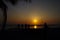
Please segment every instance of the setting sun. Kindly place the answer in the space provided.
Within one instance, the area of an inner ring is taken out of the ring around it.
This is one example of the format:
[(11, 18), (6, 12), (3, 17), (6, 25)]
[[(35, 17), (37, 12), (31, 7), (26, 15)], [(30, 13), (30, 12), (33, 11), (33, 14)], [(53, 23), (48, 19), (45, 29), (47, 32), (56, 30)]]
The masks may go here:
[(36, 23), (37, 23), (37, 19), (34, 19), (33, 22)]

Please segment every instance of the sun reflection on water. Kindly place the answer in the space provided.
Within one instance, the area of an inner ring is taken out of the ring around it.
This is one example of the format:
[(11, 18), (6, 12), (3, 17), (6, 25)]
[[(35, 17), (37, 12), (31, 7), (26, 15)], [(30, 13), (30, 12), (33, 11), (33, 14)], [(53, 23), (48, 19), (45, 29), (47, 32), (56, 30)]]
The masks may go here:
[(37, 26), (35, 24), (34, 29), (37, 29)]
[(39, 26), (35, 25), (34, 26), (30, 26), (30, 29), (39, 29), (43, 28), (43, 26)]

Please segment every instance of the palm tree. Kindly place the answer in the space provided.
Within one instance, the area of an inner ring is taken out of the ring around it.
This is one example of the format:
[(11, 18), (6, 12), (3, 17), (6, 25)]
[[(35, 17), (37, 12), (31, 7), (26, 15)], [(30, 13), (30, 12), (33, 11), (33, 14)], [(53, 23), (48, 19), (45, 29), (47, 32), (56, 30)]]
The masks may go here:
[[(3, 13), (3, 20), (4, 18), (3, 23), (2, 30), (1, 31), (3, 32), (5, 28), (7, 20), (7, 11), (8, 7), (7, 6), (4, 2), (3, 0), (0, 0), (0, 8), (2, 9)], [(16, 4), (18, 0), (4, 0), (8, 2), (8, 1), (14, 5)], [(27, 2), (28, 2), (28, 0), (22, 0)], [(31, 0), (29, 0), (29, 2), (30, 4)]]
[(6, 24), (7, 18), (7, 5), (2, 1), (4, 0), (0, 0), (0, 8), (2, 9), (3, 13), (3, 20), (5, 21), (3, 21), (2, 32), (4, 29)]

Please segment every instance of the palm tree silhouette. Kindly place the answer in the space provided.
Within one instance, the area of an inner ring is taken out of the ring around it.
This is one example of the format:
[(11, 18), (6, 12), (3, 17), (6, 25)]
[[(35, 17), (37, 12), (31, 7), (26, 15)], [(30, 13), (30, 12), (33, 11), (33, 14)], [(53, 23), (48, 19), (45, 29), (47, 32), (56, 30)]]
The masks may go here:
[(3, 21), (2, 32), (4, 29), (6, 24), (7, 18), (7, 5), (2, 1), (4, 0), (0, 0), (0, 8), (2, 9), (3, 13)]
[[(3, 13), (3, 20), (4, 18), (3, 23), (2, 30), (0, 31), (4, 31), (6, 25), (7, 19), (7, 11), (8, 7), (4, 2), (3, 0), (0, 0), (0, 8), (2, 9)], [(11, 3), (14, 5), (16, 4), (18, 0), (4, 0)], [(28, 2), (28, 0), (22, 0), (27, 2)], [(31, 0), (29, 0), (29, 2), (30, 4)]]

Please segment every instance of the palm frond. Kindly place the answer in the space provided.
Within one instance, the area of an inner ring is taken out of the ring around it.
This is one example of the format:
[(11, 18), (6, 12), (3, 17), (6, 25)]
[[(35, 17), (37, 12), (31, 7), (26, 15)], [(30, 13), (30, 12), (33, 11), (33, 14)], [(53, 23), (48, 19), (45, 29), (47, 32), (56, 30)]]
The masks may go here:
[(29, 3), (33, 2), (31, 1), (33, 0), (29, 0)]
[(0, 0), (0, 7), (3, 11), (4, 8), (8, 8), (7, 5), (2, 1), (4, 0)]
[(12, 3), (10, 4), (15, 5), (16, 4), (18, 0), (7, 0), (5, 1)]
[(30, 3), (33, 1), (29, 0), (23, 0)]
[(31, 3), (33, 1), (29, 0), (5, 0), (8, 2), (8, 1), (12, 4), (14, 5), (19, 1), (23, 1)]

